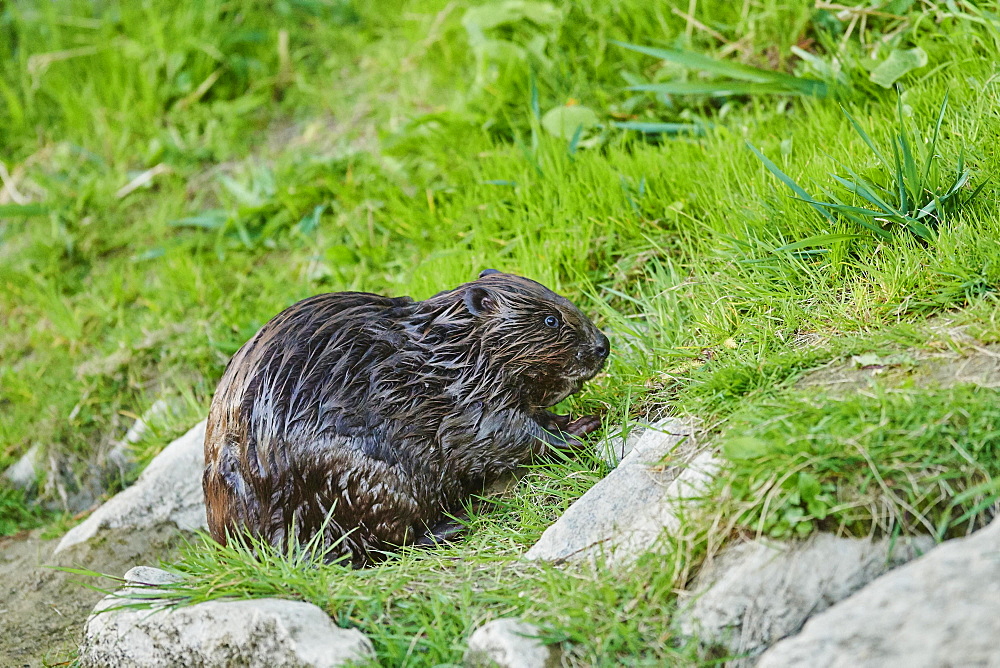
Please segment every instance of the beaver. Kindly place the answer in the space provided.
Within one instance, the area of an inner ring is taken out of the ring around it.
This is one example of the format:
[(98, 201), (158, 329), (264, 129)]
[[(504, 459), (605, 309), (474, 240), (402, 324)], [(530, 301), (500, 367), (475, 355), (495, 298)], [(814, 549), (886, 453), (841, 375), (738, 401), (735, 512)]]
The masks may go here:
[(357, 292), (324, 293), (293, 304), (262, 327), (230, 360), (213, 398), (206, 430), (203, 484), (211, 536), (221, 544), (243, 531), (280, 547), (293, 537), (301, 546), (316, 535), (329, 560), (348, 559), (356, 567), (369, 565), (400, 545), (433, 543), (458, 531), (463, 503), (497, 479), (551, 449), (577, 448), (585, 435), (601, 426), (596, 415), (572, 419), (546, 410), (576, 392), (602, 368), (609, 353), (609, 339), (568, 300), (531, 279), (487, 269), (477, 279), (422, 301)]

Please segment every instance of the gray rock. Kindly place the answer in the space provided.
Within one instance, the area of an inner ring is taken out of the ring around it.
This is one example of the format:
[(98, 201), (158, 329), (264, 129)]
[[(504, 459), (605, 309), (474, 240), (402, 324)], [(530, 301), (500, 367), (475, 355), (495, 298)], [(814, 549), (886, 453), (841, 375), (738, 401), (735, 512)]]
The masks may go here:
[(949, 666), (1000, 666), (1000, 520), (994, 520), (988, 527), (968, 537), (943, 543), (923, 556), (879, 578), (850, 597), (809, 620), (800, 634), (780, 642), (762, 655), (759, 668), (778, 668), (807, 665), (814, 668), (842, 667), (915, 668)]
[(127, 585), (154, 587), (158, 585), (163, 585), (175, 583), (182, 580), (181, 576), (158, 568), (143, 566), (136, 566), (127, 571), (124, 576)]
[[(155, 607), (156, 587), (141, 587), (138, 583), (161, 586), (177, 581), (177, 576), (154, 568), (140, 567), (131, 569), (125, 578), (129, 583), (126, 588), (98, 603), (87, 623), (79, 658), (81, 668), (116, 666), (168, 667), (179, 666), (198, 668), (219, 666), (264, 667), (330, 667), (371, 660), (375, 655), (370, 641), (359, 631), (338, 628), (320, 608), (308, 603), (276, 599), (213, 601), (175, 608)], [(154, 603), (153, 609), (132, 609), (119, 607), (141, 595), (149, 597)]]
[(464, 663), (471, 668), (556, 668), (561, 665), (561, 651), (558, 645), (545, 645), (537, 638), (542, 631), (535, 625), (514, 618), (504, 618), (491, 621), (477, 629), (470, 638), (468, 648), (464, 656)]
[(142, 416), (136, 419), (127, 431), (123, 439), (116, 442), (107, 455), (108, 464), (117, 468), (123, 474), (134, 466), (129, 457), (131, 447), (142, 440), (150, 430), (150, 423), (164, 418), (171, 410), (171, 406), (165, 399), (158, 399), (144, 412)]
[[(800, 543), (753, 541), (731, 547), (703, 568), (690, 594), (682, 595), (678, 621), (682, 634), (697, 637), (702, 645), (712, 649), (722, 647), (728, 656), (754, 657), (775, 642), (799, 630), (808, 618), (850, 595), (890, 569), (908, 561), (932, 548), (935, 542), (929, 537), (893, 541), (887, 538), (879, 540), (843, 538), (823, 533)], [(736, 666), (754, 663), (750, 659), (732, 661), (727, 665)]]
[[(538, 542), (526, 553), (526, 558), (558, 562), (596, 557), (602, 554), (616, 564), (627, 565), (653, 546), (663, 532), (676, 530), (679, 524), (678, 513), (682, 499), (696, 495), (717, 469), (719, 463), (711, 453), (705, 453), (695, 456), (696, 448), (691, 439), (693, 429), (690, 423), (675, 419), (661, 423), (657, 429), (647, 430), (619, 466), (567, 509), (561, 518), (546, 530)], [(661, 463), (670, 455), (672, 466)]]
[(38, 480), (39, 470), (43, 463), (43, 457), (40, 446), (36, 444), (29, 449), (20, 459), (4, 471), (3, 477), (12, 487), (23, 490), (28, 490), (34, 488)]
[(104, 528), (116, 528), (147, 527), (169, 522), (184, 530), (194, 530), (207, 527), (201, 479), (204, 466), (204, 453), (203, 448), (205, 425), (204, 420), (167, 446), (148, 466), (133, 485), (111, 498), (82, 523), (69, 531), (54, 550), (56, 554), (75, 544), (88, 540)]

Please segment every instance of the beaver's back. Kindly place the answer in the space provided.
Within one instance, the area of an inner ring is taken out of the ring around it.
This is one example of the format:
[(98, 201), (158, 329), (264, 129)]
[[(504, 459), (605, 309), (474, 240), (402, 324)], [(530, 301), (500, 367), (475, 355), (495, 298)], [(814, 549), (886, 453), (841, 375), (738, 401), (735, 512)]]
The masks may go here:
[[(403, 441), (431, 436), (416, 433), (417, 424), (402, 422), (391, 414), (397, 409), (381, 395), (398, 384), (391, 379), (408, 366), (420, 364), (420, 350), (408, 345), (402, 324), (415, 302), (408, 298), (388, 298), (365, 293), (328, 293), (302, 301), (276, 316), (239, 350), (226, 369), (213, 400), (206, 433), (206, 468), (204, 479), (209, 526), (214, 538), (225, 544), (227, 533), (245, 527), (279, 545), (283, 541), (286, 527), (294, 521), (301, 536), (313, 535), (328, 512), (323, 499), (338, 498), (329, 529), (331, 535), (344, 533), (352, 525), (361, 523), (380, 533), (404, 536), (411, 517), (426, 512), (413, 485), (416, 462), (404, 457)], [(390, 521), (381, 506), (394, 505), (398, 522)], [(376, 477), (383, 483), (375, 490), (367, 483)]]

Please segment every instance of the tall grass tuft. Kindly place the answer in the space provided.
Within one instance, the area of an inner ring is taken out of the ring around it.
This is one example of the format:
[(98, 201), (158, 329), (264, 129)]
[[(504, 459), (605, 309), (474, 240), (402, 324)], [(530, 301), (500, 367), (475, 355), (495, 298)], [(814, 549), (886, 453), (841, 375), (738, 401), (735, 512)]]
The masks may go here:
[(897, 103), (898, 124), (888, 153), (881, 150), (853, 115), (843, 110), (851, 125), (875, 157), (883, 170), (878, 179), (866, 178), (844, 163), (838, 163), (848, 176), (830, 175), (838, 185), (838, 189), (821, 188), (823, 199), (811, 195), (748, 141), (748, 146), (774, 175), (792, 190), (798, 198), (808, 203), (835, 226), (839, 219), (858, 225), (882, 239), (892, 239), (894, 230), (904, 229), (925, 244), (934, 243), (939, 229), (975, 198), (989, 181), (984, 181), (966, 197), (962, 192), (972, 175), (965, 163), (963, 147), (952, 170), (942, 169), (937, 144), (948, 103), (946, 94), (939, 111), (930, 141), (925, 142), (920, 135), (911, 133), (905, 121), (901, 96)]

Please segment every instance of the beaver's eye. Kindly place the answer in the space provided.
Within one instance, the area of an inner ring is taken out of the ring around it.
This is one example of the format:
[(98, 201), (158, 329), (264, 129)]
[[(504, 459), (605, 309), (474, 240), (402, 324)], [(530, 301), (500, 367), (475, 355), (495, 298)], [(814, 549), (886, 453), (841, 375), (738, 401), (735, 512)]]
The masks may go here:
[(545, 318), (544, 323), (547, 326), (551, 328), (558, 328), (560, 323), (558, 318), (554, 316), (550, 315)]

